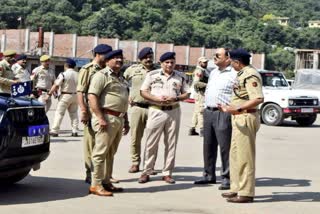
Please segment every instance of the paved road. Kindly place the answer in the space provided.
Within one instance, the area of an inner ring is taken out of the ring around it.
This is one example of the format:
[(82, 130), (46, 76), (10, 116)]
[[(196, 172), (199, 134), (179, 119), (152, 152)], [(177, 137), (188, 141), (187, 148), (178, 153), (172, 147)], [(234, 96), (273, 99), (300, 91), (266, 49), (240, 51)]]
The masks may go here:
[[(187, 214), (218, 214), (235, 213), (239, 214), (248, 213), (256, 214), (265, 213), (279, 214), (292, 213), (302, 214), (311, 213), (318, 214), (320, 209), (320, 172), (319, 168), (320, 134), (320, 120), (311, 128), (300, 128), (293, 122), (288, 122), (280, 127), (274, 127), (262, 126), (258, 135), (257, 150), (257, 183), (255, 203), (251, 204), (229, 204), (220, 195), (218, 185), (198, 186), (193, 185), (193, 181), (202, 175), (202, 140), (198, 137), (190, 137), (186, 135), (191, 122), (192, 104), (184, 103), (182, 107), (183, 115), (174, 176), (177, 181), (176, 185), (168, 185), (161, 181), (161, 173), (156, 176), (152, 177), (152, 182), (145, 184), (138, 184), (137, 180), (140, 174), (131, 174), (127, 173), (130, 164), (129, 155), (129, 137), (124, 137), (119, 148), (115, 162), (114, 177), (121, 179), (121, 186), (127, 190), (123, 193), (119, 193), (111, 198), (106, 198), (88, 195), (88, 186), (83, 181), (84, 175), (81, 138), (70, 137), (70, 130), (69, 119), (65, 118), (63, 124), (63, 132), (60, 137), (52, 139), (50, 158), (42, 164), (42, 168), (38, 171), (34, 172), (19, 184), (9, 187), (0, 190), (0, 214), (27, 214), (88, 213), (93, 214), (97, 213), (120, 214), (124, 213), (141, 214), (162, 214), (166, 213)], [(156, 169), (161, 169), (163, 162), (163, 145), (160, 145)], [(53, 117), (53, 111), (49, 111), (50, 121)]]

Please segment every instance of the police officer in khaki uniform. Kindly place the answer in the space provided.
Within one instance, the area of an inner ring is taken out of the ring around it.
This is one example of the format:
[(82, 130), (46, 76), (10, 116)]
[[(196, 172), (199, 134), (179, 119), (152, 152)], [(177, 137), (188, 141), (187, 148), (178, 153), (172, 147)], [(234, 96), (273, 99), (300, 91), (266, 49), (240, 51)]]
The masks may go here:
[(193, 115), (192, 120), (192, 126), (190, 130), (189, 131), (189, 135), (199, 135), (196, 131), (196, 127), (198, 126), (200, 130), (200, 137), (203, 137), (203, 121), (204, 101), (204, 95), (206, 87), (208, 80), (208, 75), (206, 70), (208, 62), (208, 59), (205, 57), (200, 57), (198, 60), (198, 64), (194, 72), (193, 81), (193, 85), (195, 92), (195, 97), (194, 95), (195, 102)]
[(256, 69), (249, 65), (251, 55), (246, 51), (242, 49), (238, 49), (230, 52), (230, 56), (232, 60), (231, 64), (234, 69), (238, 72), (237, 77), (238, 82), (234, 88), (234, 93), (230, 106), (220, 106), (221, 110), (233, 114), (232, 119), (232, 136), (230, 152), (230, 170), (231, 192), (222, 194), (223, 197), (227, 198), (227, 202), (238, 203), (244, 203), (253, 202), (255, 191), (255, 148), (256, 134), (260, 126), (260, 118), (257, 106), (262, 103), (264, 99), (262, 91), (262, 80), (260, 75)]
[(119, 192), (123, 190), (122, 188), (116, 187), (111, 184), (110, 179), (112, 171), (108, 171), (105, 166), (109, 167), (108, 165), (113, 164), (113, 157), (123, 134), (127, 134), (129, 130), (129, 123), (127, 117), (128, 102), (129, 94), (128, 85), (121, 74), (120, 70), (123, 64), (123, 59), (122, 50), (114, 50), (105, 55), (107, 62), (107, 67), (93, 75), (88, 92), (88, 97), (90, 106), (93, 112), (92, 125), (95, 135), (95, 145), (93, 149), (92, 156), (93, 166), (92, 181), (89, 192), (101, 196), (112, 196), (112, 192)]
[(129, 173), (135, 173), (139, 171), (139, 167), (141, 160), (140, 153), (141, 155), (141, 142), (147, 120), (148, 110), (149, 104), (140, 94), (141, 86), (145, 78), (146, 74), (150, 71), (155, 69), (153, 62), (153, 50), (149, 47), (144, 47), (139, 53), (138, 57), (141, 63), (139, 64), (133, 65), (126, 69), (124, 75), (125, 79), (131, 83), (129, 102), (131, 106), (130, 112), (131, 138), (131, 155), (132, 165), (130, 169), (129, 168)]
[(94, 146), (95, 139), (94, 138), (94, 133), (91, 124), (90, 119), (91, 121), (91, 115), (87, 100), (88, 91), (90, 83), (91, 77), (98, 71), (105, 67), (105, 60), (104, 55), (113, 50), (109, 45), (103, 44), (98, 44), (93, 50), (94, 59), (89, 63), (83, 66), (79, 72), (77, 91), (78, 103), (80, 107), (81, 112), (80, 117), (81, 122), (84, 124), (84, 134), (83, 138), (84, 150), (84, 159), (85, 163), (86, 175), (85, 182), (89, 184), (91, 183), (91, 179), (92, 163), (91, 158), (92, 150)]
[(3, 52), (4, 57), (0, 62), (0, 92), (5, 93), (11, 93), (11, 88), (10, 88), (12, 84), (19, 82), (17, 79), (16, 81), (12, 70), (11, 69), (12, 64), (15, 62), (16, 51), (12, 50), (7, 50)]
[(65, 71), (59, 74), (54, 84), (48, 94), (50, 96), (58, 91), (60, 86), (60, 91), (61, 95), (59, 96), (53, 124), (50, 134), (52, 136), (57, 137), (59, 132), (61, 123), (65, 113), (67, 109), (68, 110), (71, 121), (72, 132), (72, 136), (77, 137), (78, 127), (78, 104), (77, 99), (76, 90), (78, 79), (78, 72), (73, 69), (76, 67), (76, 62), (72, 59), (67, 58), (64, 67)]
[(49, 68), (50, 62), (50, 56), (48, 55), (44, 55), (40, 57), (40, 59), (41, 65), (32, 70), (31, 80), (33, 80), (35, 88), (37, 92), (38, 97), (38, 101), (39, 101), (45, 105), (45, 111), (48, 112), (51, 106), (51, 98), (49, 94), (48, 93), (54, 83), (55, 79), (55, 74), (53, 70)]
[(179, 132), (181, 112), (179, 102), (188, 98), (190, 94), (188, 84), (186, 83), (185, 76), (179, 72), (174, 70), (175, 64), (175, 52), (165, 52), (160, 58), (161, 68), (148, 73), (141, 88), (141, 95), (151, 103), (148, 114), (148, 119), (146, 127), (146, 144), (144, 162), (144, 169), (138, 183), (145, 183), (149, 181), (149, 176), (154, 167), (161, 135), (164, 134), (165, 156), (165, 161), (163, 169), (163, 180), (171, 185), (176, 182), (172, 177), (172, 173), (175, 163), (175, 155)]
[(27, 57), (26, 55), (22, 54), (16, 58), (17, 63), (13, 64), (12, 69), (16, 79), (22, 82), (30, 81), (30, 74), (28, 70), (26, 69)]

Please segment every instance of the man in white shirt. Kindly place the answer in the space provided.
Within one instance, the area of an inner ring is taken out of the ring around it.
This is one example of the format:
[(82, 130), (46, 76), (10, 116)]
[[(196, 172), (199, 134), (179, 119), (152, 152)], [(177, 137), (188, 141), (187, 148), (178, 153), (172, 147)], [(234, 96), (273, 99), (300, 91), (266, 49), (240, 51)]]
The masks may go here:
[(30, 81), (30, 74), (28, 70), (26, 69), (27, 57), (26, 55), (22, 54), (16, 58), (17, 63), (13, 64), (12, 68), (11, 68), (16, 79), (22, 82)]

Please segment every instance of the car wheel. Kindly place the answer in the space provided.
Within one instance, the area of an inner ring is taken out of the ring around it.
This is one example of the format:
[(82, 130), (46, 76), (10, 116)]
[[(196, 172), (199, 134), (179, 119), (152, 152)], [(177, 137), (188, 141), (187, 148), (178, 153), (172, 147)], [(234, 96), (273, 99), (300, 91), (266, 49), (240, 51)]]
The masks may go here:
[(268, 104), (264, 106), (261, 112), (261, 117), (264, 124), (271, 126), (277, 126), (283, 123), (284, 117), (281, 107), (275, 104)]
[(309, 117), (304, 117), (296, 118), (296, 122), (301, 126), (310, 126), (315, 122), (317, 118), (317, 114), (312, 114), (314, 115), (310, 115)]
[(0, 184), (1, 186), (13, 184), (21, 180), (26, 177), (29, 173), (31, 169), (27, 168), (29, 169), (25, 169), (13, 175), (6, 177), (4, 177), (0, 178)]

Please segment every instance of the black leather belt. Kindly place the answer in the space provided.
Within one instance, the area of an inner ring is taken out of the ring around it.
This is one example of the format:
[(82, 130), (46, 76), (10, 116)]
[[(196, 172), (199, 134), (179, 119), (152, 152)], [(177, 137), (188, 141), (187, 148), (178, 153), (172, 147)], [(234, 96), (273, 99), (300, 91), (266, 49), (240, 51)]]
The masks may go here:
[(143, 108), (149, 108), (150, 105), (147, 103), (146, 103), (132, 102), (132, 106), (137, 106)]
[(180, 107), (180, 105), (178, 104), (174, 105), (168, 106), (160, 106), (150, 105), (151, 108), (153, 108), (165, 111), (169, 111)]
[(68, 94), (73, 95), (71, 94), (75, 94), (77, 93), (67, 92), (61, 92), (61, 94)]
[(216, 111), (220, 110), (216, 107), (207, 107), (206, 109), (210, 110), (211, 111)]
[(50, 90), (40, 88), (36, 88), (36, 90), (39, 90), (43, 92), (48, 92)]

